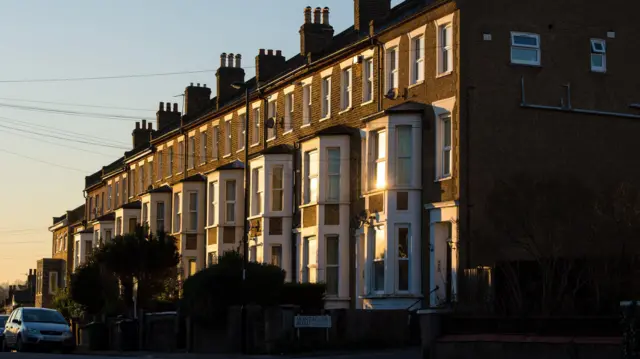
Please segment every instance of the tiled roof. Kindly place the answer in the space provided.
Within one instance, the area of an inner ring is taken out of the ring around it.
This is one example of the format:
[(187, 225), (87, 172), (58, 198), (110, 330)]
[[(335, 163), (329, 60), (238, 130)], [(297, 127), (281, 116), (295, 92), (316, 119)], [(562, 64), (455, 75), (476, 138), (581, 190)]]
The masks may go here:
[(415, 102), (413, 101), (409, 101), (387, 109), (385, 112), (390, 113), (396, 113), (417, 112), (421, 112), (428, 108), (428, 106), (422, 103)]
[(151, 148), (151, 147), (150, 143), (147, 142), (129, 151), (125, 152), (123, 160), (130, 158), (146, 150)]
[(244, 165), (242, 161), (236, 160), (236, 161), (220, 166), (215, 169), (215, 171), (229, 170), (233, 170), (244, 169)]
[(106, 214), (97, 218), (96, 221), (100, 222), (109, 221), (114, 221), (115, 219), (115, 213), (113, 212)]
[(124, 162), (124, 157), (120, 157), (120, 158), (108, 165), (104, 167), (103, 168), (103, 175), (107, 174), (112, 172), (123, 168)]
[(123, 208), (121, 209), (141, 209), (141, 201), (137, 200), (139, 201), (129, 202), (124, 204), (117, 209)]
[(181, 180), (179, 181), (182, 182), (206, 182), (206, 177), (198, 173), (188, 177)]
[(172, 188), (170, 186), (166, 185), (163, 186), (148, 190), (146, 193), (170, 193), (172, 192)]
[(85, 189), (89, 188), (97, 184), (101, 183), (102, 177), (102, 170), (99, 170), (99, 171), (92, 174), (88, 176), (85, 176)]
[(65, 212), (65, 214), (59, 217), (53, 217), (53, 223), (55, 226), (55, 224), (63, 221), (67, 218), (67, 214)]

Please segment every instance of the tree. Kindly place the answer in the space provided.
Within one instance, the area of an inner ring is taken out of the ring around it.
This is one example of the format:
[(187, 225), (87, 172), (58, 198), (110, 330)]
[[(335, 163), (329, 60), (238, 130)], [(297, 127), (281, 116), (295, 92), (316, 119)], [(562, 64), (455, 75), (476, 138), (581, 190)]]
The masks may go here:
[(73, 300), (71, 296), (70, 292), (68, 288), (58, 289), (55, 294), (53, 300), (53, 308), (59, 311), (67, 320), (71, 320), (82, 319), (84, 316), (84, 310), (83, 306)]
[(118, 286), (117, 279), (99, 263), (92, 259), (86, 263), (78, 267), (71, 277), (69, 294), (72, 301), (80, 305), (86, 313), (92, 316), (102, 315), (115, 305), (118, 300)]

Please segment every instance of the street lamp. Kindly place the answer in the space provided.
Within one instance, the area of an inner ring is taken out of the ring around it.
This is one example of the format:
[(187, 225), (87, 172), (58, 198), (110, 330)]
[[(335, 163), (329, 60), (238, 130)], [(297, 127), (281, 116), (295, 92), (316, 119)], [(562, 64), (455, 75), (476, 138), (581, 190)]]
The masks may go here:
[[(248, 145), (249, 139), (248, 133), (249, 123), (249, 114), (250, 110), (249, 97), (250, 88), (246, 82), (235, 82), (230, 85), (235, 89), (240, 90), (245, 89), (245, 107), (244, 130), (244, 174), (245, 178), (244, 187), (244, 199), (243, 222), (243, 235), (242, 239), (243, 243), (243, 253), (242, 270), (243, 288), (247, 287), (243, 284), (246, 279), (246, 271), (248, 260), (248, 239), (249, 224), (248, 220), (249, 198), (249, 188), (250, 176), (248, 159), (249, 155)], [(246, 289), (243, 294), (243, 304), (241, 308), (241, 345), (242, 353), (247, 353), (246, 332)]]

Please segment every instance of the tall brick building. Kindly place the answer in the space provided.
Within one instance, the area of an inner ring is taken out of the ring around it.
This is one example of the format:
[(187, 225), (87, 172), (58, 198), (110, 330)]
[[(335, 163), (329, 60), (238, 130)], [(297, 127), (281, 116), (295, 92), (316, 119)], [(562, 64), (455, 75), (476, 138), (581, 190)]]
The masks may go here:
[[(478, 266), (492, 266), (497, 258), (470, 244), (472, 235), (490, 224), (485, 208), (492, 187), (514, 174), (576, 176), (595, 189), (624, 180), (638, 183), (640, 171), (628, 163), (626, 154), (637, 152), (638, 113), (629, 107), (640, 100), (631, 81), (640, 71), (629, 58), (639, 50), (634, 37), (640, 25), (615, 9), (638, 10), (639, 5), (615, 0), (605, 8), (570, 1), (529, 3), (495, 0), (488, 4), (470, 0), (448, 1), (408, 0), (391, 9), (390, 0), (354, 0), (354, 25), (337, 34), (331, 25), (329, 8), (305, 8), (301, 17), (300, 52), (287, 60), (280, 51), (260, 49), (255, 59), (256, 77), (246, 80), (240, 54), (221, 53), (213, 99), (209, 87), (199, 84), (186, 86), (184, 114), (173, 104), (160, 102), (155, 130), (143, 120), (132, 132), (132, 149), (85, 180), (87, 226), (74, 236), (80, 263), (95, 245), (132, 230), (136, 223), (146, 223), (152, 231), (165, 230), (178, 238), (184, 277), (216, 261), (219, 254), (239, 247), (243, 237), (244, 171), (249, 170), (249, 259), (281, 265), (290, 281), (327, 282), (327, 306), (386, 309), (439, 304), (456, 299), (458, 272)], [(249, 88), (249, 109), (245, 108), (244, 91), (231, 85), (243, 81)], [(249, 149), (249, 164), (243, 163), (245, 147)]]

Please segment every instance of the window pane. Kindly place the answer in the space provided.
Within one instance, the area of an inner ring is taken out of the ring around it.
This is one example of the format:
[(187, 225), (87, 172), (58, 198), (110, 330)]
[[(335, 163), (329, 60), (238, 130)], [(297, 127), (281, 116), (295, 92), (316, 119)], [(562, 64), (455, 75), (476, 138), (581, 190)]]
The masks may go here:
[(229, 181), (227, 182), (226, 191), (226, 200), (231, 201), (235, 200), (236, 194), (235, 181)]
[(274, 190), (273, 193), (273, 206), (272, 210), (275, 211), (282, 211), (283, 209), (283, 191), (281, 190)]
[(384, 261), (377, 261), (373, 263), (374, 281), (374, 290), (377, 291), (383, 291), (384, 289)]
[(318, 161), (318, 155), (317, 151), (313, 151), (315, 152), (310, 152), (308, 156), (309, 174), (312, 175), (317, 175), (319, 162)]
[(318, 187), (318, 178), (311, 178), (309, 182), (309, 200), (312, 202), (316, 200), (317, 199)]
[(226, 206), (226, 216), (227, 222), (234, 222), (235, 220), (235, 204), (233, 203), (227, 203)]
[(327, 265), (339, 265), (339, 237), (335, 236), (330, 236), (332, 237), (327, 237), (326, 241), (327, 251), (327, 256), (326, 261)]
[(339, 267), (327, 267), (326, 270), (326, 291), (328, 295), (338, 295), (339, 279)]
[(513, 61), (514, 60), (525, 62), (530, 62), (534, 63), (538, 61), (538, 50), (534, 49), (522, 48), (513, 47), (511, 52)]
[(190, 211), (196, 211), (197, 209), (197, 193), (190, 193), (189, 200), (189, 207)]
[(328, 153), (329, 163), (328, 170), (330, 174), (339, 174), (340, 172), (340, 149), (338, 148), (330, 148), (332, 149), (328, 149)]
[(401, 185), (405, 185), (411, 183), (411, 169), (412, 171), (411, 162), (411, 158), (397, 158), (397, 184)]
[(446, 147), (450, 147), (451, 145), (452, 138), (451, 133), (451, 117), (447, 117), (443, 119), (443, 145)]
[(317, 264), (317, 241), (315, 236), (313, 237), (309, 237), (307, 240), (308, 244), (307, 249), (308, 247), (308, 263), (309, 265), (313, 265)]
[(271, 247), (271, 264), (280, 267), (282, 266), (282, 246), (278, 245), (275, 245)]
[(398, 156), (403, 157), (407, 157), (411, 156), (412, 148), (412, 141), (411, 126), (400, 126), (396, 128), (397, 130), (398, 142), (397, 140), (398, 150)]
[(516, 45), (534, 46), (538, 46), (538, 42), (536, 37), (519, 35), (514, 35), (513, 38), (513, 44)]
[(399, 260), (398, 265), (398, 290), (403, 291), (408, 291), (409, 289), (409, 261), (407, 260)]
[(384, 260), (386, 256), (386, 238), (384, 230), (384, 226), (380, 228), (375, 230), (374, 257), (375, 260)]
[(604, 67), (604, 59), (603, 55), (599, 54), (592, 54), (591, 57), (591, 61), (592, 67), (595, 67), (600, 68)]
[(335, 201), (339, 200), (340, 194), (340, 176), (338, 175), (332, 175), (328, 176), (328, 187), (327, 200), (330, 200)]
[(384, 161), (382, 162), (377, 162), (376, 165), (376, 188), (384, 188), (386, 184), (386, 175), (385, 171), (386, 167), (386, 163)]
[(386, 133), (387, 132), (381, 131), (377, 133), (377, 139), (376, 143), (377, 149), (377, 159), (381, 159), (386, 157)]
[(450, 175), (451, 173), (451, 151), (449, 150), (445, 150), (443, 154), (443, 175)]

